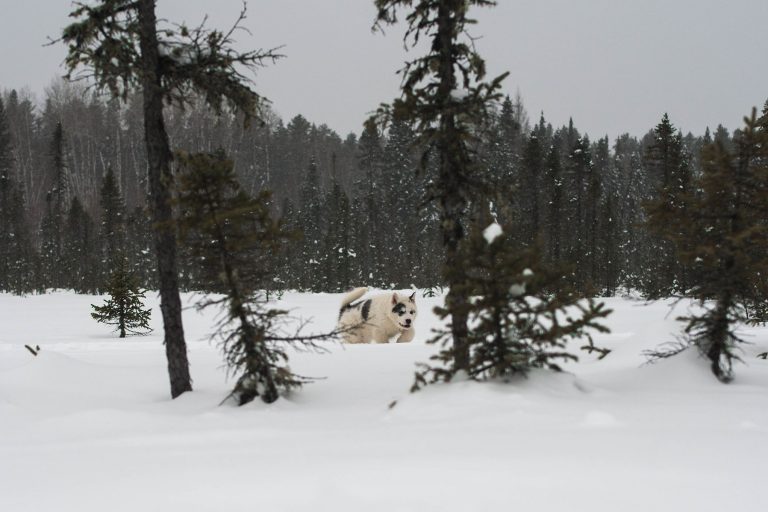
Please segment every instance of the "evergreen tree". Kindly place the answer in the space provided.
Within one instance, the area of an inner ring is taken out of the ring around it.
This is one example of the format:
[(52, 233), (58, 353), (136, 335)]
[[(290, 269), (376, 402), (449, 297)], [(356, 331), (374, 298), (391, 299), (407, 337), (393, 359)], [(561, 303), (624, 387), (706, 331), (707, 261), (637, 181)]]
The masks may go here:
[(144, 288), (157, 289), (157, 280), (153, 241), (151, 221), (148, 210), (137, 205), (127, 218), (126, 227), (126, 246), (125, 253), (133, 272)]
[(340, 292), (348, 289), (352, 286), (351, 277), (352, 263), (355, 253), (351, 247), (350, 206), (349, 198), (334, 178), (330, 194), (326, 197), (324, 209), (328, 217), (327, 227), (322, 246), (322, 255), (317, 255), (321, 260), (321, 274), (326, 283), (323, 289), (330, 292)]
[[(473, 327), (468, 335), (470, 356), (466, 374), (473, 379), (507, 378), (516, 374), (524, 375), (533, 368), (560, 370), (557, 360), (577, 360), (577, 356), (567, 350), (567, 341), (587, 339), (582, 349), (599, 352), (602, 358), (608, 351), (594, 346), (589, 331), (609, 332), (599, 321), (610, 313), (602, 304), (589, 299), (580, 300), (578, 296), (566, 291), (562, 275), (547, 268), (535, 247), (522, 249), (494, 222), (484, 229), (480, 227), (488, 222), (488, 217), (471, 231), (463, 252), (466, 268), (466, 292), (474, 298), (465, 306)], [(429, 382), (450, 381), (459, 370), (451, 364), (454, 348), (447, 348), (431, 358), (441, 364), (435, 367), (423, 365), (417, 375), (413, 391)], [(433, 342), (441, 342), (447, 347), (451, 332), (443, 330)], [(444, 318), (451, 313), (445, 308), (437, 308), (437, 313)]]
[(50, 174), (52, 182), (46, 196), (46, 209), (41, 225), (41, 260), (45, 287), (60, 288), (66, 288), (66, 270), (64, 252), (64, 237), (65, 218), (69, 205), (69, 174), (66, 163), (66, 153), (63, 128), (61, 123), (57, 122), (53, 131), (49, 154), (50, 162)]
[[(97, 243), (95, 229), (89, 214), (84, 209), (78, 197), (74, 197), (71, 202), (65, 226), (64, 237), (64, 259), (67, 272), (67, 287), (81, 293), (97, 293), (103, 287), (100, 272), (100, 262), (97, 255)], [(118, 260), (113, 258), (112, 263)]]
[(592, 163), (588, 169), (585, 216), (585, 241), (586, 281), (589, 286), (597, 286), (601, 280), (600, 269), (606, 262), (602, 259), (599, 243), (602, 224), (601, 219), (601, 205), (604, 199), (604, 177), (608, 174), (609, 160), (609, 143), (607, 136), (598, 141), (592, 152)]
[(357, 164), (361, 175), (357, 184), (360, 205), (356, 217), (358, 221), (354, 225), (355, 237), (359, 244), (360, 251), (358, 255), (361, 267), (365, 272), (361, 272), (361, 281), (375, 287), (385, 287), (385, 247), (381, 239), (381, 232), (371, 227), (384, 225), (384, 219), (381, 204), (382, 199), (380, 185), (384, 165), (383, 142), (378, 129), (375, 123), (367, 122), (358, 142)]
[(508, 193), (514, 189), (513, 181), (518, 165), (517, 159), (522, 136), (521, 127), (517, 118), (516, 106), (512, 102), (509, 96), (506, 96), (503, 102), (494, 126), (489, 135), (488, 161), (486, 166), (489, 170), (496, 186)]
[[(645, 158), (645, 163), (649, 176), (656, 188), (655, 197), (644, 205), (648, 214), (649, 227), (653, 231), (667, 228), (654, 225), (663, 218), (683, 216), (686, 206), (685, 201), (689, 194), (689, 187), (691, 178), (688, 157), (683, 148), (681, 135), (670, 121), (668, 115), (664, 114), (663, 118), (654, 131), (654, 141), (648, 148)], [(676, 258), (674, 248), (669, 239), (656, 240), (656, 267), (649, 270), (652, 281), (647, 291), (650, 297), (667, 296), (672, 293), (685, 293), (688, 288), (686, 270)]]
[(562, 252), (563, 226), (566, 221), (564, 189), (564, 182), (557, 140), (555, 140), (548, 152), (546, 163), (546, 185), (545, 189), (548, 194), (546, 209), (545, 244), (549, 260), (554, 263), (561, 264)]
[(162, 227), (155, 232), (155, 242), (168, 367), (172, 398), (192, 389), (182, 323), (178, 280), (176, 234), (171, 228), (172, 220), (170, 185), (172, 180), (171, 163), (172, 157), (163, 111), (164, 103), (188, 104), (196, 99), (192, 93), (197, 93), (219, 114), (226, 105), (242, 113), (246, 123), (262, 115), (264, 99), (254, 92), (241, 72), (241, 67), (254, 69), (279, 57), (272, 51), (257, 50), (240, 53), (232, 48), (232, 36), (245, 17), (244, 10), (229, 33), (209, 29), (202, 25), (192, 29), (182, 25), (178, 29), (168, 28), (158, 31), (154, 0), (101, 0), (93, 5), (77, 4), (71, 15), (76, 21), (63, 30), (62, 41), (70, 46), (66, 62), (70, 76), (81, 67), (89, 68), (98, 87), (126, 101), (130, 90), (141, 89), (145, 140), (152, 214), (155, 225)]
[(541, 234), (540, 209), (540, 191), (545, 165), (544, 143), (541, 139), (537, 129), (528, 138), (523, 154), (518, 184), (515, 188), (515, 196), (520, 202), (518, 224), (520, 228), (519, 240), (524, 246), (531, 247), (538, 239)]
[(422, 169), (426, 168), (430, 153), (436, 158), (437, 174), (428, 193), (428, 199), (439, 203), (439, 215), (446, 261), (444, 276), (449, 288), (445, 306), (450, 313), (455, 366), (460, 369), (469, 367), (469, 351), (466, 306), (469, 299), (460, 285), (464, 280), (459, 246), (464, 236), (463, 224), (471, 198), (481, 188), (477, 182), (477, 162), (472, 143), (477, 129), (489, 120), (489, 108), (501, 98), (499, 87), (506, 74), (485, 83), (485, 63), (476, 51), (466, 33), (467, 25), (475, 22), (467, 15), (471, 6), (492, 6), (494, 2), (486, 0), (453, 0), (436, 2), (432, 0), (376, 0), (377, 24), (395, 24), (398, 10), (406, 10), (406, 42), (414, 49), (422, 36), (432, 40), (427, 54), (408, 62), (403, 69), (402, 95), (392, 106), (380, 109), (381, 117), (402, 119), (414, 123), (418, 145), (422, 150)]
[(701, 310), (680, 319), (686, 322), (684, 343), (672, 350), (651, 351), (651, 357), (668, 357), (693, 344), (710, 362), (712, 371), (719, 380), (727, 382), (733, 378), (732, 362), (738, 359), (737, 344), (743, 341), (736, 332), (738, 326), (749, 320), (750, 305), (768, 299), (768, 284), (762, 276), (768, 275), (768, 225), (765, 221), (765, 213), (768, 209), (768, 131), (760, 129), (754, 109), (751, 118), (746, 118), (746, 126), (736, 139), (734, 151), (729, 151), (722, 139), (705, 147), (702, 155), (703, 173), (695, 187), (700, 191), (683, 197), (689, 206), (682, 211), (666, 210), (663, 215), (657, 210), (653, 225), (658, 233), (673, 243), (682, 262), (692, 268), (693, 296), (700, 302)]
[(220, 340), (229, 372), (238, 376), (230, 396), (241, 406), (259, 397), (268, 404), (277, 400), (280, 394), (301, 386), (307, 379), (292, 373), (288, 365), (287, 344), (312, 345), (314, 341), (325, 336), (283, 336), (287, 312), (270, 308), (263, 294), (257, 291), (256, 285), (272, 272), (264, 264), (272, 253), (278, 250), (291, 235), (284, 230), (280, 222), (272, 219), (267, 205), (268, 193), (264, 192), (252, 199), (241, 188), (235, 177), (232, 163), (220, 152), (216, 154), (182, 155), (180, 159), (185, 171), (180, 180), (179, 201), (181, 209), (180, 228), (194, 258), (205, 271), (206, 278), (224, 293), (222, 297), (204, 299), (198, 307), (222, 306), (226, 312), (216, 335)]
[[(589, 141), (586, 136), (576, 138), (574, 144), (570, 149), (566, 190), (568, 195), (570, 222), (567, 261), (573, 268), (573, 284), (580, 290), (585, 291), (587, 283), (587, 252), (588, 242), (587, 237), (588, 185), (588, 180), (592, 170), (592, 160)], [(576, 133), (571, 121), (569, 132)]]
[(125, 205), (116, 179), (113, 170), (109, 167), (104, 177), (100, 193), (100, 203), (102, 216), (100, 233), (101, 244), (102, 266), (108, 269), (118, 256), (125, 254), (126, 232)]
[(645, 289), (646, 266), (654, 253), (645, 225), (645, 212), (641, 205), (649, 186), (641, 162), (641, 145), (636, 139), (624, 134), (617, 139), (614, 145), (614, 168), (616, 175), (615, 193), (621, 207), (616, 210), (617, 226), (617, 248), (620, 260), (624, 263), (619, 279), (626, 287), (639, 290)]
[[(382, 152), (381, 174), (379, 179), (378, 204), (380, 222), (372, 234), (377, 237), (376, 245), (385, 249), (380, 252), (380, 267), (383, 272), (384, 284), (392, 288), (408, 288), (423, 278), (421, 270), (425, 265), (420, 254), (425, 249), (418, 244), (423, 240), (429, 240), (428, 226), (424, 218), (424, 209), (420, 208), (424, 194), (424, 180), (419, 178), (415, 171), (415, 155), (412, 146), (414, 135), (407, 123), (397, 120), (389, 126), (387, 139)], [(426, 250), (430, 257), (435, 257), (431, 250)]]
[(124, 260), (120, 260), (116, 262), (109, 280), (106, 286), (106, 290), (110, 297), (102, 306), (91, 305), (94, 311), (90, 314), (98, 322), (116, 326), (120, 338), (125, 338), (127, 333), (136, 334), (145, 334), (150, 331), (149, 322), (151, 315), (151, 309), (145, 309), (142, 300), (145, 294), (140, 288), (139, 284)]
[(318, 271), (323, 257), (320, 253), (324, 247), (323, 240), (323, 231), (325, 223), (323, 216), (323, 198), (318, 169), (314, 157), (309, 164), (301, 187), (300, 198), (300, 204), (298, 214), (298, 223), (303, 235), (301, 241), (297, 272), (299, 276), (300, 289), (309, 290), (315, 292), (323, 291), (323, 283), (318, 278)]

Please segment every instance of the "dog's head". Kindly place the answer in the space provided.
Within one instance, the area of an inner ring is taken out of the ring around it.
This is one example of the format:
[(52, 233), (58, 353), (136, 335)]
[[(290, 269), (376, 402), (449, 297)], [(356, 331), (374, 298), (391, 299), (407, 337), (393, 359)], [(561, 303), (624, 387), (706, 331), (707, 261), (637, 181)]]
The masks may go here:
[(409, 329), (413, 327), (417, 313), (417, 309), (415, 301), (415, 292), (408, 297), (402, 296), (395, 292), (391, 298), (391, 308), (388, 314), (389, 318), (401, 329)]

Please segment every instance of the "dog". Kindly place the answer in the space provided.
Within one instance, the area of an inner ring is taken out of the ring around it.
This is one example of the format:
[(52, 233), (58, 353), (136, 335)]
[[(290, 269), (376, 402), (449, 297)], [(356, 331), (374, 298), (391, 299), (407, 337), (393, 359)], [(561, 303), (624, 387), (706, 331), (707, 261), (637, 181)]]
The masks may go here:
[(358, 300), (368, 291), (368, 287), (360, 287), (351, 291), (343, 298), (340, 309), (338, 326), (346, 343), (352, 344), (373, 342), (378, 343), (388, 343), (392, 337), (399, 334), (396, 342), (401, 343), (413, 341), (415, 334), (414, 324), (417, 313), (417, 309), (415, 301), (415, 292), (408, 297), (400, 295), (396, 292), (377, 295), (365, 300)]

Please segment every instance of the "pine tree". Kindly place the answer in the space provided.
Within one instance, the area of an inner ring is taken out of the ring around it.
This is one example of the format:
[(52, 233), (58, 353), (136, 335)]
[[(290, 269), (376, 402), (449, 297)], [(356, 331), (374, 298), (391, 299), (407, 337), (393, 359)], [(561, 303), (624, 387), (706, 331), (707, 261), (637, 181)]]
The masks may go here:
[(563, 226), (566, 217), (564, 191), (564, 180), (557, 141), (556, 139), (549, 149), (546, 162), (546, 185), (545, 190), (548, 195), (546, 209), (545, 235), (547, 255), (550, 262), (561, 265), (562, 251)]
[(331, 192), (326, 196), (324, 209), (328, 218), (327, 227), (322, 246), (322, 255), (317, 255), (321, 260), (321, 269), (322, 278), (325, 282), (324, 290), (330, 292), (340, 292), (351, 288), (351, 271), (352, 261), (355, 254), (351, 248), (350, 203), (346, 194), (341, 188), (338, 182), (335, 178), (332, 184)]
[[(474, 299), (466, 304), (466, 313), (474, 326), (468, 334), (469, 350), (469, 364), (465, 370), (466, 375), (473, 379), (508, 378), (517, 374), (523, 375), (535, 368), (561, 369), (556, 361), (577, 360), (577, 356), (567, 350), (568, 341), (585, 339), (584, 350), (598, 352), (602, 359), (609, 351), (594, 346), (590, 331), (609, 332), (599, 321), (610, 313), (602, 304), (568, 292), (564, 285), (563, 274), (550, 269), (544, 264), (536, 247), (520, 249), (517, 243), (494, 222), (483, 228), (490, 218), (485, 214), (484, 220), (475, 226), (463, 247), (467, 293)], [(431, 358), (440, 366), (420, 365), (412, 391), (430, 382), (449, 381), (460, 371), (451, 364), (454, 348), (446, 348)], [(443, 329), (433, 341), (448, 346), (451, 333)], [(435, 310), (443, 319), (451, 313), (445, 308)]]
[(302, 236), (299, 257), (297, 262), (299, 266), (296, 270), (300, 278), (300, 289), (318, 292), (324, 291), (322, 282), (318, 277), (318, 271), (322, 259), (321, 252), (324, 246), (323, 241), (323, 232), (325, 225), (325, 220), (323, 216), (323, 196), (320, 184), (320, 179), (316, 161), (312, 158), (307, 169), (300, 191), (300, 205), (298, 213), (298, 224), (302, 232)]
[(607, 136), (598, 141), (592, 152), (592, 165), (590, 165), (587, 180), (585, 219), (585, 259), (588, 263), (586, 270), (586, 281), (589, 287), (598, 286), (600, 280), (599, 267), (606, 262), (601, 257), (599, 243), (602, 213), (600, 207), (604, 198), (604, 179), (608, 172), (609, 160), (609, 145)]
[[(587, 279), (587, 252), (588, 242), (587, 237), (588, 185), (588, 179), (592, 171), (592, 162), (589, 139), (585, 137), (577, 137), (570, 149), (566, 192), (570, 206), (568, 210), (571, 220), (571, 226), (568, 247), (568, 262), (573, 268), (573, 283), (579, 290), (586, 291)], [(576, 133), (571, 121), (570, 131)]]
[(126, 236), (126, 223), (125, 204), (113, 170), (109, 167), (104, 177), (100, 191), (101, 221), (101, 227), (100, 232), (101, 242), (102, 266), (107, 269), (119, 255), (125, 254)]
[(625, 134), (616, 139), (614, 146), (614, 168), (617, 178), (616, 193), (620, 206), (616, 212), (617, 224), (617, 248), (620, 260), (625, 263), (620, 272), (620, 282), (629, 288), (639, 290), (649, 288), (644, 285), (646, 273), (645, 266), (652, 257), (652, 244), (644, 226), (645, 212), (641, 204), (648, 188), (647, 180), (641, 162), (641, 147), (637, 139)]
[(488, 153), (486, 167), (489, 171), (495, 187), (507, 194), (515, 189), (513, 181), (519, 165), (518, 160), (521, 142), (521, 127), (517, 118), (517, 110), (510, 97), (506, 96), (502, 104), (500, 112), (495, 120), (495, 124), (488, 137)]
[(49, 155), (50, 177), (52, 182), (45, 199), (46, 203), (45, 212), (41, 225), (41, 261), (44, 275), (43, 280), (45, 287), (60, 288), (66, 288), (64, 252), (64, 235), (65, 217), (69, 207), (69, 191), (70, 187), (63, 127), (61, 122), (57, 122), (53, 131)]
[(150, 289), (157, 289), (157, 281), (154, 250), (151, 221), (147, 208), (136, 206), (127, 218), (126, 227), (126, 246), (125, 253), (133, 272), (143, 287)]
[(541, 183), (544, 173), (545, 162), (544, 143), (537, 130), (530, 134), (524, 149), (518, 182), (515, 192), (515, 196), (520, 203), (518, 221), (520, 228), (519, 240), (524, 246), (530, 247), (537, 241), (541, 234), (540, 209), (540, 195)]
[[(104, 281), (99, 271), (101, 267), (97, 254), (97, 243), (95, 229), (90, 216), (76, 195), (72, 200), (65, 224), (64, 239), (64, 259), (67, 272), (67, 287), (81, 293), (96, 293), (102, 289)], [(113, 262), (118, 260), (113, 258)]]
[(466, 32), (467, 25), (475, 22), (467, 15), (471, 6), (493, 6), (494, 2), (487, 0), (416, 0), (375, 0), (378, 11), (377, 25), (396, 24), (398, 10), (406, 10), (406, 44), (414, 49), (422, 36), (432, 40), (427, 54), (408, 62), (403, 69), (402, 95), (389, 107), (381, 107), (379, 116), (386, 119), (404, 119), (414, 124), (418, 146), (422, 151), (422, 170), (426, 167), (431, 154), (436, 160), (437, 174), (428, 193), (428, 200), (439, 203), (439, 216), (445, 254), (445, 279), (450, 288), (446, 300), (446, 306), (451, 315), (451, 327), (456, 368), (466, 368), (469, 363), (469, 352), (466, 307), (469, 298), (462, 289), (463, 276), (459, 245), (464, 237), (464, 223), (471, 198), (482, 188), (478, 182), (477, 162), (473, 147), (476, 130), (487, 122), (491, 106), (501, 99), (500, 85), (506, 74), (484, 83), (486, 73), (484, 61), (475, 50)]
[(648, 353), (652, 358), (667, 357), (693, 345), (709, 360), (713, 374), (724, 383), (733, 379), (733, 360), (739, 360), (737, 345), (743, 341), (736, 332), (739, 325), (749, 321), (750, 304), (764, 302), (768, 296), (768, 282), (760, 276), (768, 275), (768, 225), (765, 221), (765, 213), (768, 209), (768, 130), (760, 129), (755, 110), (746, 120), (746, 125), (734, 142), (736, 148), (729, 152), (723, 140), (715, 141), (704, 148), (702, 156), (703, 174), (696, 184), (697, 193), (689, 193), (681, 198), (686, 201), (688, 207), (681, 211), (667, 210), (663, 216), (657, 212), (653, 224), (660, 235), (673, 243), (679, 258), (692, 270), (691, 275), (694, 285), (690, 293), (700, 302), (701, 310), (680, 319), (686, 322), (684, 342), (671, 350), (662, 349)]
[(90, 315), (98, 322), (116, 326), (120, 338), (125, 338), (127, 333), (136, 334), (146, 334), (150, 331), (149, 322), (151, 315), (151, 309), (145, 309), (142, 301), (145, 297), (137, 280), (130, 270), (124, 259), (116, 262), (106, 286), (106, 290), (110, 297), (102, 306), (91, 305), (94, 311)]
[(375, 123), (367, 122), (358, 142), (357, 163), (361, 176), (357, 184), (360, 204), (356, 217), (359, 221), (354, 224), (355, 237), (359, 244), (360, 250), (358, 254), (361, 269), (368, 271), (362, 273), (360, 282), (373, 286), (381, 287), (385, 286), (385, 264), (384, 247), (380, 231), (370, 227), (383, 225), (380, 184), (384, 166), (383, 143), (382, 138)]
[(262, 115), (265, 100), (251, 89), (241, 69), (254, 69), (279, 57), (272, 51), (255, 50), (242, 53), (233, 50), (232, 36), (245, 18), (244, 9), (230, 31), (224, 32), (207, 29), (204, 25), (191, 29), (183, 25), (158, 31), (154, 0), (101, 0), (93, 5), (77, 4), (71, 15), (76, 21), (63, 30), (62, 41), (69, 45), (66, 63), (70, 78), (81, 66), (90, 70), (98, 88), (109, 92), (111, 96), (127, 100), (130, 91), (141, 89), (144, 130), (153, 221), (159, 228), (155, 233), (155, 243), (171, 394), (173, 398), (192, 389), (182, 323), (178, 280), (176, 235), (171, 227), (173, 218), (170, 189), (173, 177), (171, 169), (172, 156), (163, 111), (164, 103), (187, 105), (200, 97), (219, 114), (226, 105), (242, 114), (246, 124)]
[(202, 308), (213, 306), (223, 307), (226, 313), (217, 332), (230, 374), (238, 375), (235, 387), (228, 397), (243, 405), (258, 397), (271, 404), (283, 393), (299, 387), (308, 380), (291, 372), (288, 365), (287, 344), (314, 346), (313, 342), (326, 336), (296, 336), (284, 335), (287, 312), (270, 308), (264, 295), (257, 291), (256, 285), (272, 272), (264, 264), (273, 252), (277, 252), (292, 235), (285, 231), (280, 222), (272, 219), (267, 204), (269, 195), (266, 191), (252, 199), (241, 188), (234, 174), (232, 162), (220, 152), (215, 154), (180, 155), (184, 171), (180, 178), (179, 201), (181, 212), (180, 228), (195, 260), (205, 271), (206, 278), (222, 291), (223, 297), (204, 299), (198, 306)]
[[(655, 197), (645, 204), (650, 231), (663, 230), (667, 227), (655, 225), (660, 219), (685, 215), (686, 199), (689, 195), (691, 175), (687, 155), (684, 150), (681, 135), (670, 121), (668, 115), (664, 114), (663, 118), (654, 131), (654, 141), (648, 148), (645, 157), (645, 164), (649, 175), (655, 185), (656, 191)], [(685, 293), (688, 288), (686, 270), (676, 258), (674, 248), (668, 239), (656, 239), (656, 267), (649, 270), (652, 280), (647, 291), (651, 299), (675, 293)]]

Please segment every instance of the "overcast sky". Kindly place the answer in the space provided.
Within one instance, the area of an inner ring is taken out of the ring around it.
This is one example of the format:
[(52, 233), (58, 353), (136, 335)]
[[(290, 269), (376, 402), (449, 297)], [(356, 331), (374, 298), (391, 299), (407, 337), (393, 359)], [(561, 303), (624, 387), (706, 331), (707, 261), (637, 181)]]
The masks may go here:
[[(530, 117), (536, 121), (541, 110), (553, 125), (563, 125), (572, 116), (578, 128), (596, 138), (608, 134), (612, 139), (624, 131), (639, 136), (655, 125), (666, 111), (676, 126), (698, 135), (722, 122), (728, 128), (738, 127), (752, 106), (761, 106), (768, 97), (768, 0), (499, 0), (497, 8), (474, 10), (480, 22), (472, 31), (492, 76), (510, 70), (504, 89), (512, 95), (519, 89)], [(400, 79), (395, 73), (405, 59), (400, 30), (391, 30), (385, 35), (370, 32), (375, 12), (372, 0), (250, 0), (246, 25), (252, 33), (237, 36), (240, 48), (268, 48), (282, 45), (287, 58), (259, 72), (255, 79), (257, 90), (272, 100), (275, 111), (287, 120), (299, 113), (316, 123), (325, 123), (342, 134), (359, 131), (367, 112), (396, 95)], [(61, 45), (43, 47), (47, 36), (57, 36), (68, 21), (70, 0), (0, 0), (0, 89), (29, 87), (39, 95), (61, 69), (65, 50)], [(223, 28), (230, 25), (241, 8), (241, 0), (158, 0), (159, 16), (196, 25), (208, 12), (211, 26)]]

